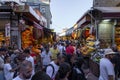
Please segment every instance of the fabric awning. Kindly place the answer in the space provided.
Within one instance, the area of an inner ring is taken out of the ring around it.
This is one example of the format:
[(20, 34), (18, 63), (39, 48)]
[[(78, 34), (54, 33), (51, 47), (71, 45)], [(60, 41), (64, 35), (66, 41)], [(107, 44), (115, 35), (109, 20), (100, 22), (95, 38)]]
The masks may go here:
[(120, 7), (95, 7), (93, 8), (101, 11), (104, 13), (120, 13)]
[(41, 25), (35, 22), (33, 22), (33, 26), (37, 28), (38, 29), (42, 30), (43, 28)]
[(78, 26), (77, 28), (83, 28), (83, 27), (91, 22), (91, 19), (89, 15), (87, 14), (85, 15), (77, 22)]
[(94, 7), (94, 9), (96, 9), (102, 12), (101, 13), (101, 14), (103, 18), (119, 18), (120, 16), (120, 7)]

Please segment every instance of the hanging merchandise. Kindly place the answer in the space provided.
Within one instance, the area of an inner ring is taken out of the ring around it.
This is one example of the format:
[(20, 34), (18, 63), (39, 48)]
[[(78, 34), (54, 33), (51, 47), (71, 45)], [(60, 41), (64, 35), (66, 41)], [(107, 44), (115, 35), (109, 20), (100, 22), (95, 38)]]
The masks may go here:
[(117, 45), (118, 50), (120, 50), (120, 26), (116, 26), (115, 29), (115, 42)]
[(85, 32), (85, 36), (86, 38), (89, 37), (89, 33), (90, 35), (89, 30), (91, 29), (86, 29)]
[(27, 48), (32, 45), (34, 41), (33, 36), (32, 29), (33, 27), (32, 26), (30, 27), (25, 29), (22, 33), (22, 45), (23, 49)]
[(72, 38), (75, 39), (76, 39), (77, 35), (75, 32), (72, 32)]
[(35, 45), (33, 45), (32, 50), (34, 52), (39, 55), (41, 52), (42, 51), (37, 48), (39, 48), (37, 44)]
[(3, 45), (2, 42), (5, 41), (5, 38), (2, 32), (0, 32), (0, 47)]

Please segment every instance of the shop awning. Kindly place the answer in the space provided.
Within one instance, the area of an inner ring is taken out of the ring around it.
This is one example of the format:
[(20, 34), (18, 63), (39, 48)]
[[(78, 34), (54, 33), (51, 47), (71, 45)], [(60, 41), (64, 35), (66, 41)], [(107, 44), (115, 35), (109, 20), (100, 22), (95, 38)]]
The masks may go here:
[(63, 32), (58, 35), (60, 36), (65, 36), (66, 34), (67, 33)]
[(71, 36), (72, 33), (74, 29), (74, 27), (72, 27), (66, 31), (66, 36)]
[(37, 28), (38, 29), (42, 30), (43, 28), (41, 25), (35, 22), (33, 22), (33, 26)]
[(83, 27), (91, 22), (91, 19), (89, 15), (87, 14), (83, 16), (77, 23), (78, 24), (78, 28), (83, 28)]
[(101, 11), (104, 13), (120, 13), (120, 7), (95, 7), (93, 8)]
[(94, 9), (96, 9), (102, 12), (102, 17), (105, 18), (120, 18), (120, 7), (94, 7)]

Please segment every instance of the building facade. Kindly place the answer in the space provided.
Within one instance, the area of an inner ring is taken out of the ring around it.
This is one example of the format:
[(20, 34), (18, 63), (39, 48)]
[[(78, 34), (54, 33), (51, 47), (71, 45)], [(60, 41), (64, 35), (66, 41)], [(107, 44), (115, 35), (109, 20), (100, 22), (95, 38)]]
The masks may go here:
[(43, 16), (45, 17), (47, 21), (47, 25), (45, 27), (50, 29), (50, 25), (52, 24), (51, 18), (52, 20), (52, 15), (50, 9), (50, 0), (27, 0), (26, 2), (31, 6), (32, 6), (36, 7), (34, 6), (38, 7)]
[[(39, 25), (40, 20), (41, 22), (40, 17), (42, 16), (39, 16), (33, 8), (27, 5), (24, 5), (23, 1), (20, 5), (20, 2), (16, 2), (17, 0), (16, 1), (10, 0), (4, 0), (4, 1), (2, 0), (0, 4), (1, 4), (0, 9), (0, 23), (1, 21), (0, 28), (0, 46), (2, 46), (2, 42), (4, 41), (5, 42), (7, 47), (10, 46), (13, 48), (21, 48), (23, 45), (22, 40), (23, 40), (22, 36), (22, 32), (28, 28), (33, 27), (34, 31), (31, 28), (31, 32), (33, 32), (35, 33), (31, 33), (34, 34), (36, 36), (38, 35), (40, 38), (42, 35), (42, 28), (44, 27), (43, 25), (41, 29), (41, 25)], [(34, 32), (38, 32), (39, 33), (36, 33)], [(33, 38), (36, 39), (36, 38), (37, 37)], [(39, 32), (38, 31), (39, 29)], [(17, 47), (14, 47), (15, 46)]]
[(120, 0), (93, 0), (93, 7), (113, 7), (120, 6)]

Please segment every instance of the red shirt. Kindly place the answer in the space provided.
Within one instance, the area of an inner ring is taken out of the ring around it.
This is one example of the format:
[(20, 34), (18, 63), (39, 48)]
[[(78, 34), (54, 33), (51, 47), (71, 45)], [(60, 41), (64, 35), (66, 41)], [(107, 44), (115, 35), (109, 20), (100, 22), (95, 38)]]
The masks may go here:
[(74, 55), (72, 54), (74, 54), (74, 50), (73, 46), (69, 45), (66, 49), (66, 54)]

